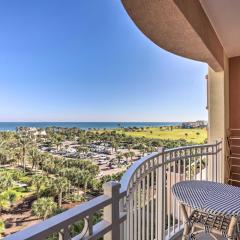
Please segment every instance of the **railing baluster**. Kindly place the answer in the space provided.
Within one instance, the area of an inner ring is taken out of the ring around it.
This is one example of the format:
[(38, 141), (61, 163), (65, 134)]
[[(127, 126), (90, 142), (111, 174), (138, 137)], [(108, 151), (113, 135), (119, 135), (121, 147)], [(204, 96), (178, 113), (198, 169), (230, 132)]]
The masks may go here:
[[(154, 179), (154, 181), (155, 185), (154, 183), (155, 188), (154, 195), (155, 196), (154, 201), (154, 210), (155, 218), (154, 225), (155, 239), (158, 239), (158, 211), (157, 213), (158, 209), (158, 204), (159, 204), (157, 200), (158, 200), (158, 189), (159, 179), (159, 175), (158, 168), (155, 168)], [(158, 164), (158, 157), (154, 159), (154, 165), (157, 166)]]
[[(215, 182), (219, 181), (218, 180), (218, 160), (217, 145), (217, 141), (215, 147), (215, 153), (216, 151), (215, 156), (215, 173), (216, 171), (215, 175), (216, 173)], [(221, 172), (221, 169), (220, 170)]]
[(202, 170), (203, 172), (202, 167), (202, 160), (203, 150), (201, 146), (200, 151), (200, 155), (201, 153), (200, 160), (200, 180), (202, 180)]
[[(147, 204), (147, 211), (146, 215), (147, 213), (146, 219), (147, 217), (146, 224), (146, 239), (149, 240), (150, 234), (149, 227), (150, 221), (149, 214), (150, 208), (149, 210), (150, 198), (150, 189), (149, 191), (150, 185), (150, 176), (148, 175), (150, 175), (148, 172), (147, 176), (147, 194), (146, 192), (147, 200), (146, 198)], [(148, 166), (147, 169), (149, 172), (149, 170), (151, 166), (150, 167), (150, 162), (148, 162), (147, 165)]]
[[(151, 173), (151, 240), (154, 240), (154, 170), (152, 170)], [(152, 158), (152, 169), (154, 166), (154, 161)]]
[[(127, 218), (125, 222), (124, 223), (124, 240), (127, 239), (125, 240), (130, 240), (129, 233), (130, 216), (131, 212), (130, 205), (130, 201), (129, 203), (128, 198), (127, 196), (126, 198), (125, 209), (124, 209), (127, 213)], [(128, 188), (127, 195), (128, 196), (129, 196), (129, 190)], [(131, 182), (130, 183), (131, 185)]]
[[(156, 176), (155, 185), (155, 239), (158, 239), (159, 237), (159, 227), (160, 221), (159, 216), (159, 212), (160, 208), (159, 210), (160, 202), (158, 201), (159, 199), (160, 192), (159, 194), (160, 177), (159, 169), (158, 167), (155, 171), (155, 178)], [(160, 164), (159, 163), (159, 158), (160, 157), (156, 158), (156, 165)]]
[[(145, 226), (146, 228), (145, 221), (146, 223), (145, 219), (146, 221), (145, 216), (145, 204), (146, 190), (145, 192), (146, 185), (145, 178), (147, 177), (144, 177), (142, 183), (143, 187), (142, 198), (142, 240), (143, 240), (147, 239), (145, 237)], [(143, 173), (144, 173), (146, 169), (145, 168), (145, 163), (143, 166)]]
[(192, 151), (194, 155), (193, 160), (194, 158), (194, 180), (197, 180), (197, 168), (196, 163), (197, 165), (197, 158), (196, 160), (197, 156), (196, 158), (197, 153), (197, 149), (193, 149)]
[(128, 208), (129, 210), (129, 206), (128, 203), (127, 198), (125, 198), (124, 205), (124, 210), (123, 214), (125, 212), (127, 213), (126, 217), (126, 221), (124, 221), (124, 226), (123, 224), (124, 230), (123, 228), (123, 233), (122, 233), (124, 237), (124, 240), (129, 240), (129, 215), (127, 211)]
[(86, 219), (88, 223), (87, 235), (86, 233), (87, 236), (91, 236), (93, 233), (93, 220), (92, 222), (93, 218), (92, 220), (93, 215), (92, 214), (88, 214), (90, 215), (86, 217)]
[(157, 239), (163, 239), (163, 237), (165, 234), (165, 219), (164, 221), (165, 215), (165, 169), (163, 164), (164, 160), (164, 151), (165, 150), (161, 149), (162, 154), (157, 158), (157, 162), (158, 168), (156, 172), (156, 225)]
[(214, 154), (214, 147), (213, 146), (211, 147), (212, 149), (211, 148), (212, 154), (211, 166), (212, 170), (212, 182), (216, 181), (215, 180), (215, 178), (214, 173), (215, 175), (214, 166), (214, 157), (215, 159)]
[(161, 221), (162, 229), (162, 239), (165, 239), (166, 233), (166, 214), (167, 212), (166, 205), (167, 207), (166, 202), (167, 193), (166, 190), (166, 170), (165, 159), (166, 155), (164, 149), (161, 151), (163, 152), (162, 159), (163, 164), (162, 167), (162, 198), (162, 223)]
[(188, 150), (187, 154), (189, 155), (188, 159), (189, 173), (189, 180), (191, 180), (191, 158), (189, 152), (191, 150)]
[(205, 166), (206, 170), (206, 180), (210, 179), (209, 178), (208, 173), (209, 175), (209, 164), (208, 151), (208, 147), (205, 148), (206, 154)]
[(183, 166), (184, 170), (184, 180), (185, 182), (187, 177), (186, 176), (187, 171), (186, 170), (186, 150), (183, 151), (184, 155), (184, 159), (183, 157), (184, 163), (184, 168)]
[[(176, 210), (175, 199), (171, 193), (171, 196), (170, 194), (171, 198), (172, 202), (171, 200), (173, 207), (173, 214), (172, 212), (173, 220), (173, 233), (175, 233), (175, 218)], [(172, 184), (173, 186), (176, 182), (176, 161), (174, 161), (173, 164), (173, 184)], [(173, 152), (172, 157), (175, 158), (176, 158), (176, 152)]]
[(219, 167), (219, 174), (220, 172), (219, 181), (220, 182), (222, 183), (224, 181), (222, 175), (223, 168), (222, 167), (222, 162), (224, 167), (225, 165), (225, 161), (222, 161), (221, 158), (221, 154), (220, 156), (221, 152), (219, 152), (219, 148), (221, 148), (222, 143), (217, 143), (217, 149), (218, 155), (218, 159), (220, 159), (218, 169)]
[[(192, 158), (191, 157), (191, 149), (187, 149), (187, 153), (188, 165), (188, 171), (189, 177), (188, 175), (188, 180), (191, 180), (192, 178), (191, 163)], [(190, 207), (187, 208), (188, 215), (190, 215), (191, 211)]]
[[(133, 198), (133, 211), (132, 224), (132, 228), (134, 228), (130, 230), (131, 232), (131, 238), (129, 239), (133, 240), (131, 239), (137, 240), (137, 190), (136, 187), (133, 195), (134, 200)], [(137, 171), (134, 176), (134, 188), (137, 183)]]
[[(181, 169), (181, 151), (179, 151), (178, 154), (180, 158), (178, 162), (178, 182), (182, 181), (181, 180), (181, 174), (182, 176)], [(177, 216), (178, 224), (177, 222), (178, 226), (178, 232), (180, 229), (180, 211), (179, 202), (177, 202), (177, 206), (178, 218)]]
[(69, 226), (67, 226), (59, 232), (59, 236), (58, 239), (61, 240), (69, 240), (70, 239), (70, 235)]
[(171, 223), (171, 162), (169, 163), (168, 174), (168, 188), (167, 192), (168, 200), (168, 215), (167, 213), (168, 221), (168, 237), (170, 237)]
[[(133, 196), (131, 195), (129, 201), (129, 230), (128, 228), (129, 236), (129, 240), (133, 240), (133, 234), (134, 236), (133, 232), (135, 228), (134, 224), (134, 220), (133, 218), (135, 215), (136, 214), (135, 209), (135, 199), (134, 201)], [(132, 188), (134, 187), (135, 181), (135, 174), (133, 177), (132, 184)], [(132, 190), (130, 187), (131, 191), (130, 189), (130, 195), (131, 193), (132, 194)], [(136, 193), (134, 191), (133, 195), (135, 196)]]
[(139, 176), (139, 180), (137, 181), (139, 181), (137, 189), (138, 197), (137, 195), (137, 200), (138, 204), (137, 211), (138, 220), (137, 221), (138, 226), (137, 231), (137, 236), (138, 236), (137, 240), (141, 240), (141, 182), (140, 178), (141, 172), (141, 167), (138, 172)]
[[(120, 232), (121, 236), (120, 235), (120, 240), (126, 240), (128, 239), (127, 235), (127, 231), (125, 230), (127, 230), (128, 216), (125, 221), (121, 224), (120, 228)], [(122, 197), (124, 198), (120, 200), (120, 212), (123, 214), (125, 210), (125, 207), (123, 206), (126, 206), (126, 197)]]

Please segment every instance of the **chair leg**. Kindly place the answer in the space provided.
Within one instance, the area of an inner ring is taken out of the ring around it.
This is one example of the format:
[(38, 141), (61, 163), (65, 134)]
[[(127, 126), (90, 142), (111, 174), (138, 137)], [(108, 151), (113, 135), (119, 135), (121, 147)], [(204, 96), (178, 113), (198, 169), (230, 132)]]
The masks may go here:
[(234, 238), (234, 234), (235, 228), (238, 222), (238, 219), (234, 216), (232, 216), (231, 219), (228, 230), (227, 237), (229, 240), (235, 239)]
[(185, 206), (182, 204), (180, 204), (180, 208), (183, 216), (184, 228), (183, 233), (182, 240), (187, 240), (189, 239), (189, 235), (191, 231), (191, 227), (189, 223), (189, 220)]

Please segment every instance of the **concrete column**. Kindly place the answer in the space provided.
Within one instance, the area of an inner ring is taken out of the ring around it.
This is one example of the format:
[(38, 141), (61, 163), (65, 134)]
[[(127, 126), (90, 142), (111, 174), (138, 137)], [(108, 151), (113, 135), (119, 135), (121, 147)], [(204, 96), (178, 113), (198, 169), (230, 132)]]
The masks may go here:
[(119, 212), (119, 196), (120, 184), (116, 182), (108, 182), (103, 185), (104, 193), (104, 195), (108, 196), (112, 198), (112, 204), (111, 204), (104, 208), (104, 212), (103, 219), (108, 222), (111, 223), (112, 227), (111, 226), (112, 230), (106, 234), (105, 233), (104, 240), (120, 240), (120, 226), (119, 217), (120, 219)]
[(209, 143), (215, 143), (217, 139), (223, 141), (222, 148), (223, 146), (223, 152), (221, 161), (222, 171), (222, 175), (223, 177), (222, 181), (226, 182), (228, 175), (228, 171), (226, 162), (227, 148), (226, 139), (229, 126), (229, 73), (228, 66), (229, 66), (227, 57), (224, 58), (224, 71), (216, 72), (209, 67), (208, 74), (208, 139)]

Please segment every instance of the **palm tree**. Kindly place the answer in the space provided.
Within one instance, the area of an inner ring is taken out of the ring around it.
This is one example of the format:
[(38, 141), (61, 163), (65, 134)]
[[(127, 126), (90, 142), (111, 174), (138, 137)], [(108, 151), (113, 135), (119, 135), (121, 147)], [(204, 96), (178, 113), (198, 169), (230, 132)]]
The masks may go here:
[(5, 229), (5, 224), (3, 220), (0, 220), (0, 239), (2, 235), (2, 233), (4, 233)]
[(44, 220), (55, 212), (57, 208), (57, 204), (54, 202), (53, 198), (49, 197), (44, 197), (37, 199), (32, 205), (32, 210), (33, 214), (43, 219)]
[(130, 150), (129, 154), (132, 162), (134, 155), (135, 157), (135, 152), (131, 151)]
[(10, 208), (9, 207), (9, 202), (5, 194), (1, 194), (0, 197), (0, 213), (2, 209)]
[(146, 150), (146, 146), (145, 145), (141, 143), (140, 145), (139, 143), (139, 148), (140, 152), (142, 155), (143, 157), (144, 155)]
[(88, 139), (85, 135), (82, 137), (83, 136), (79, 137), (78, 142), (79, 145), (83, 146), (87, 144), (88, 143)]
[(111, 145), (112, 145), (112, 149), (113, 148), (115, 152), (117, 152), (119, 145), (116, 141), (113, 141)]
[(42, 187), (47, 185), (48, 181), (47, 182), (47, 177), (45, 176), (38, 175), (34, 175), (32, 179), (32, 183), (35, 187), (36, 189), (37, 198), (39, 198), (41, 190), (42, 190)]
[(12, 148), (14, 161), (16, 164), (16, 165), (20, 165), (21, 155), (21, 149), (18, 147), (17, 147), (13, 150)]
[(124, 155), (126, 159), (127, 162), (128, 160), (128, 159), (130, 156), (129, 152), (125, 152)]
[(121, 153), (119, 153), (116, 155), (117, 161), (118, 159), (118, 164), (119, 164), (123, 156)]
[(145, 151), (149, 153), (152, 152), (156, 151), (155, 150), (155, 148), (151, 146), (149, 146), (145, 148)]
[(6, 197), (9, 202), (11, 208), (13, 205), (13, 204), (17, 199), (17, 192), (12, 190), (8, 191), (6, 194), (7, 196)]
[(21, 154), (22, 166), (25, 173), (26, 164), (26, 160), (27, 148), (30, 141), (28, 140), (30, 139), (26, 137), (28, 136), (19, 136), (19, 143), (21, 147)]
[(0, 149), (0, 165), (6, 164), (4, 163), (7, 162), (7, 154), (5, 149)]
[(67, 191), (69, 187), (69, 182), (67, 178), (63, 177), (57, 177), (59, 178), (55, 179), (54, 180), (52, 183), (53, 188), (55, 192), (58, 196), (58, 207), (61, 208), (62, 206), (62, 197), (63, 193)]
[(1, 192), (8, 190), (12, 185), (13, 187), (13, 179), (10, 173), (6, 172), (5, 174), (1, 174), (0, 177), (0, 191), (3, 191)]
[(81, 188), (81, 187), (83, 184), (82, 170), (77, 170), (79, 171), (75, 171), (70, 173), (71, 177), (72, 178), (74, 183), (78, 188), (78, 193), (80, 196)]
[(129, 153), (131, 151), (132, 145), (133, 144), (128, 144), (127, 146)]
[(91, 178), (91, 175), (89, 171), (85, 170), (83, 170), (82, 173), (82, 179), (84, 187), (84, 200), (86, 197), (87, 187), (89, 182)]
[(42, 153), (44, 154), (40, 154), (39, 157), (39, 167), (42, 171), (43, 174), (44, 167), (46, 168), (45, 171), (46, 169), (48, 175), (49, 170), (49, 166), (46, 164), (48, 163), (53, 160), (53, 159), (52, 155), (51, 155), (47, 153)]
[(89, 149), (88, 147), (79, 146), (77, 149), (78, 152), (81, 153), (86, 153), (90, 150)]
[[(47, 176), (50, 174), (48, 173), (53, 173), (54, 175), (55, 171), (56, 173), (57, 167), (54, 162), (53, 159), (49, 158), (45, 158), (44, 156), (41, 156), (40, 160), (41, 159), (42, 172), (43, 174), (43, 170), (45, 171)], [(61, 167), (60, 168), (61, 170)]]
[(39, 162), (39, 156), (38, 152), (36, 148), (32, 148), (30, 149), (29, 149), (28, 153), (30, 156), (32, 164), (32, 169), (35, 168), (35, 172), (37, 170)]

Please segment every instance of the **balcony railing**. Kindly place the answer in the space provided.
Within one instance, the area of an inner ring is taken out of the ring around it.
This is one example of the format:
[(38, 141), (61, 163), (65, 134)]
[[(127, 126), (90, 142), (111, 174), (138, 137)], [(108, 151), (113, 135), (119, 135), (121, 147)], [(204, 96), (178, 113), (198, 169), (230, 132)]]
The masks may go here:
[(155, 153), (140, 160), (133, 164), (123, 177), (121, 183), (123, 192), (126, 191), (127, 195), (124, 200), (124, 208), (127, 213), (127, 219), (124, 223), (124, 235), (123, 239), (133, 240), (150, 239), (170, 239), (180, 233), (182, 228), (181, 214), (178, 203), (176, 202), (171, 193), (171, 187), (177, 182), (187, 180), (200, 180), (221, 181), (221, 142), (215, 144), (183, 147), (167, 150), (163, 150), (158, 153)]
[[(171, 186), (177, 182), (187, 180), (199, 180), (222, 181), (221, 173), (222, 169), (221, 153), (222, 151), (221, 141), (214, 144), (209, 144), (183, 147), (167, 150), (162, 149), (158, 152), (153, 153), (138, 160), (128, 169), (122, 178), (120, 183), (112, 182), (104, 184), (104, 194), (98, 197), (37, 224), (17, 233), (11, 235), (5, 238), (7, 240), (31, 240), (46, 239), (54, 234), (58, 234), (54, 237), (61, 240), (98, 239), (104, 236), (104, 240), (142, 240), (171, 239), (181, 234), (182, 226), (181, 214), (178, 203), (176, 202), (171, 193)], [(70, 226), (80, 220), (84, 220), (84, 226), (82, 232), (76, 236), (71, 236)], [(93, 226), (93, 214), (103, 209), (103, 216), (101, 221)]]

